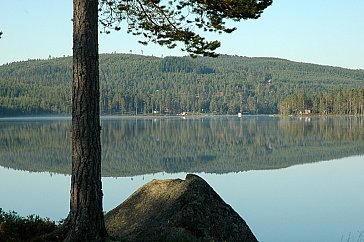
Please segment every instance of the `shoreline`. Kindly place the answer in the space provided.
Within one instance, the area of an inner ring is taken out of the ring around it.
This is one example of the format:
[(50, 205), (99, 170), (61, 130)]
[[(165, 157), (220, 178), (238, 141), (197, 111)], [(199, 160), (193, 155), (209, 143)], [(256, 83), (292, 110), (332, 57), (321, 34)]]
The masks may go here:
[[(165, 114), (167, 115), (159, 114), (160, 115), (152, 114), (134, 115), (126, 114), (128, 115), (112, 114), (104, 114), (100, 115), (100, 120), (107, 119), (119, 119), (123, 118), (128, 119), (136, 118), (145, 119), (168, 118), (183, 118), (181, 119), (189, 118), (193, 118), (226, 117), (236, 117), (240, 118), (247, 117), (256, 117), (260, 116), (277, 117), (293, 117), (297, 118), (326, 117), (364, 117), (364, 115), (342, 114), (331, 114), (323, 115), (319, 114), (303, 115), (294, 115), (272, 114), (247, 114), (240, 116), (237, 114), (224, 114), (202, 113), (193, 113), (185, 115), (175, 114)], [(37, 120), (41, 121), (54, 120), (70, 120), (73, 118), (69, 115), (55, 114), (48, 114), (44, 115), (26, 115), (4, 116), (0, 116), (0, 121), (14, 120), (18, 120), (22, 121), (27, 120)]]

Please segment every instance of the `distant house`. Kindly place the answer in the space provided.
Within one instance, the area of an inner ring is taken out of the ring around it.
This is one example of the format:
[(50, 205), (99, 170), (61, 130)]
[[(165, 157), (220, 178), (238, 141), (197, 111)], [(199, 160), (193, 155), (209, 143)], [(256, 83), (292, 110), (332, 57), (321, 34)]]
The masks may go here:
[(299, 111), (298, 114), (301, 115), (308, 115), (312, 114), (312, 110), (308, 109), (307, 109), (303, 111)]
[(308, 109), (306, 109), (305, 111), (304, 109), (304, 114), (308, 115), (312, 113), (312, 110)]
[(182, 116), (187, 116), (188, 114), (188, 112), (183, 112), (178, 115)]

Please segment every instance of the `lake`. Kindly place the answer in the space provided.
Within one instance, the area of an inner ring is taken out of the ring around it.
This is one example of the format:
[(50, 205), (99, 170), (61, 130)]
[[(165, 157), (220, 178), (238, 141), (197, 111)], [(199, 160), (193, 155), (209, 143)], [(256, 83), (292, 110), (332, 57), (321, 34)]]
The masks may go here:
[[(234, 208), (246, 221), (259, 241), (364, 241), (364, 117), (287, 117), (245, 116), (241, 118), (233, 116), (198, 116), (194, 117), (102, 117), (102, 142), (104, 209), (108, 211), (118, 205), (140, 186), (153, 179), (184, 178), (187, 173), (196, 173), (206, 180), (224, 200)], [(40, 117), (36, 118), (0, 118), (0, 207), (6, 210), (15, 210), (21, 215), (37, 214), (57, 221), (66, 217), (69, 206), (69, 193), (71, 162), (70, 118), (58, 117)]]

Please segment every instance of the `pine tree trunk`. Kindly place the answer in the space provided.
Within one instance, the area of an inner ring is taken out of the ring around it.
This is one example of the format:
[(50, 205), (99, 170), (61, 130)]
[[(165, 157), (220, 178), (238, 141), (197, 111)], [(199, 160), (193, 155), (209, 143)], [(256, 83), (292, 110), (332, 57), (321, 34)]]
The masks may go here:
[(68, 235), (65, 241), (102, 241), (106, 235), (102, 204), (101, 163), (100, 124), (99, 101), (99, 72), (98, 39), (98, 0), (74, 0), (73, 3), (74, 12), (73, 17), (73, 85), (72, 108), (72, 168), (71, 189), (70, 212), (66, 222), (68, 229)]

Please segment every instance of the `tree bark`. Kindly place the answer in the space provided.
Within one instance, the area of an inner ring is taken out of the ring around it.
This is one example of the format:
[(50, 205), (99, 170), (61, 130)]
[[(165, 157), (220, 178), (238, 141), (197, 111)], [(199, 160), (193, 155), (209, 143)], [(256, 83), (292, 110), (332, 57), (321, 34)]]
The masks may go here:
[(66, 241), (102, 241), (106, 236), (106, 232), (102, 204), (101, 163), (100, 123), (99, 100), (99, 67), (98, 44), (98, 0), (73, 0), (73, 73), (72, 116), (72, 166), (70, 212), (65, 223), (68, 231)]

